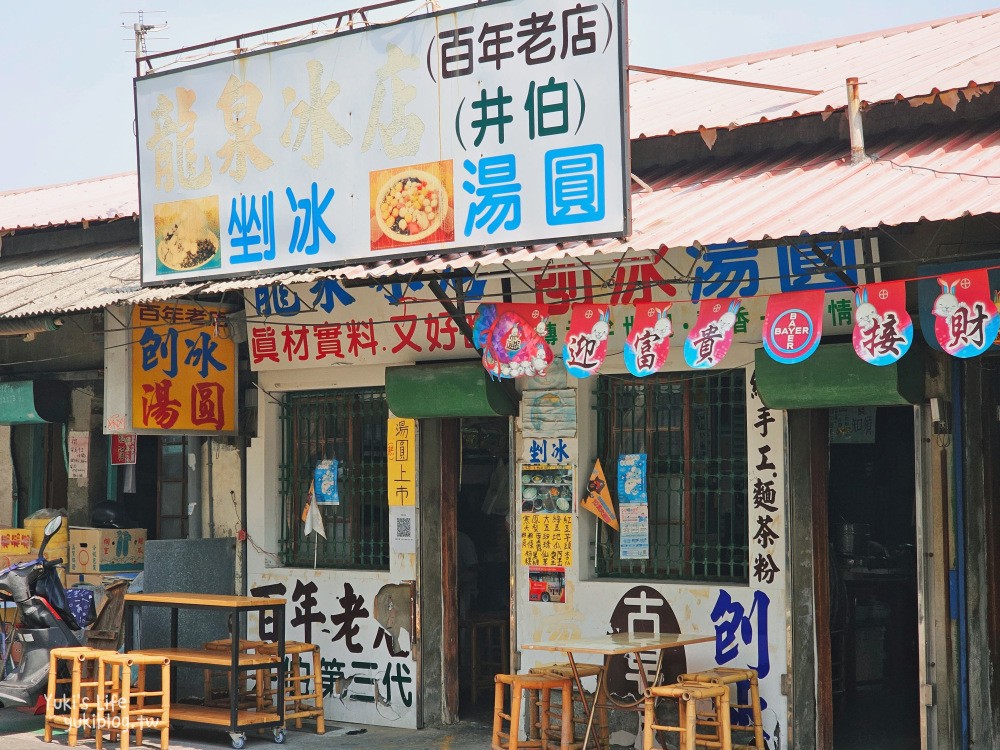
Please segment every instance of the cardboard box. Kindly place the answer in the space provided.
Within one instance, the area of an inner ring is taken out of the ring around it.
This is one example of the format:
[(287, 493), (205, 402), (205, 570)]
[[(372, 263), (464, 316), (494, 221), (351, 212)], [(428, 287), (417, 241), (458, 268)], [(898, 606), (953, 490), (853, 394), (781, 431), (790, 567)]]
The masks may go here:
[(22, 555), (27, 554), (31, 551), (32, 541), (31, 532), (26, 529), (4, 528), (0, 530), (0, 556), (7, 555)]
[(4, 569), (18, 563), (31, 562), (37, 559), (37, 552), (31, 552), (27, 554), (22, 554), (12, 555), (0, 553), (0, 570)]
[(69, 535), (69, 572), (73, 574), (90, 574), (141, 570), (143, 566), (146, 529), (111, 529), (76, 527), (71, 527)]

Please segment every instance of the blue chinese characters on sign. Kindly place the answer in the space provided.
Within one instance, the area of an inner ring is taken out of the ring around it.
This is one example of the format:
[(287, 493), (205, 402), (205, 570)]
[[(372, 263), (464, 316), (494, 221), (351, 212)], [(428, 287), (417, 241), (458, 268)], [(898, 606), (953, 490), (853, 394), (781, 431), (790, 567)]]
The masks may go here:
[(546, 221), (553, 226), (601, 221), (605, 215), (604, 173), (604, 149), (599, 143), (581, 146), (549, 150), (545, 156)]
[[(686, 249), (687, 254), (699, 262), (694, 272), (695, 280), (691, 295), (693, 302), (708, 298), (751, 297), (760, 294), (761, 263), (767, 261), (760, 253), (776, 252), (778, 270), (777, 274), (781, 292), (845, 288), (845, 281), (833, 272), (820, 272), (827, 264), (811, 245), (780, 245), (773, 249), (752, 247), (744, 243), (735, 242), (708, 246), (701, 250), (693, 246)], [(815, 243), (820, 252), (852, 280), (855, 286), (861, 283), (857, 266), (861, 263), (856, 240)]]

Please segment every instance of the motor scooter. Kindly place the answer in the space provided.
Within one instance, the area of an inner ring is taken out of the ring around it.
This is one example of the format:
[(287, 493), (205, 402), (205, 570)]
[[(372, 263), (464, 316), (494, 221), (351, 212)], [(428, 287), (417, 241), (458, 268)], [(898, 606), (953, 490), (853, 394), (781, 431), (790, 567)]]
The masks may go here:
[(36, 560), (15, 564), (0, 571), (0, 600), (15, 602), (17, 612), (14, 640), (22, 646), (22, 655), (15, 671), (0, 682), (0, 706), (34, 705), (39, 696), (46, 691), (49, 669), (49, 653), (53, 648), (81, 646), (85, 640), (85, 632), (68, 608), (65, 592), (56, 570), (62, 559), (47, 560), (44, 556), (45, 548), (64, 522), (63, 516), (56, 516), (45, 527), (43, 540)]

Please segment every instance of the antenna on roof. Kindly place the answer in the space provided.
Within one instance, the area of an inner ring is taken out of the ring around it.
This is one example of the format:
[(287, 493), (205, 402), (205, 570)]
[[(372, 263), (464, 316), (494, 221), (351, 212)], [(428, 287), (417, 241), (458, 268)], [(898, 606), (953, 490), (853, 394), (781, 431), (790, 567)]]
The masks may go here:
[[(135, 56), (137, 60), (149, 54), (147, 43), (147, 39), (150, 32), (160, 31), (168, 28), (168, 23), (153, 24), (147, 23), (145, 19), (146, 12), (140, 10), (134, 13), (137, 17), (137, 21), (131, 25), (135, 41)], [(123, 22), (122, 27), (128, 29), (130, 25)], [(164, 11), (151, 11), (148, 13), (164, 13)]]

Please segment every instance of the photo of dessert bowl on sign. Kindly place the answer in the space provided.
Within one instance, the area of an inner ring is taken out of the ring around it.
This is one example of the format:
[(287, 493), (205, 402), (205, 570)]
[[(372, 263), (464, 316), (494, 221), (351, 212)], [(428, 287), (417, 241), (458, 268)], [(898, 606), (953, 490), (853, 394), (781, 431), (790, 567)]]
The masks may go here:
[(371, 212), (371, 248), (375, 250), (454, 241), (454, 229), (451, 181), (451, 161), (442, 161), (374, 172), (369, 176), (372, 197)]
[(216, 196), (194, 199), (158, 204), (153, 207), (157, 266), (158, 272), (174, 273), (206, 268), (215, 268), (221, 265), (218, 200)]

